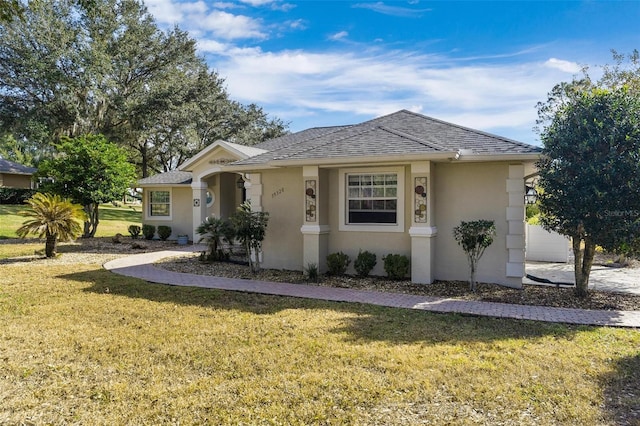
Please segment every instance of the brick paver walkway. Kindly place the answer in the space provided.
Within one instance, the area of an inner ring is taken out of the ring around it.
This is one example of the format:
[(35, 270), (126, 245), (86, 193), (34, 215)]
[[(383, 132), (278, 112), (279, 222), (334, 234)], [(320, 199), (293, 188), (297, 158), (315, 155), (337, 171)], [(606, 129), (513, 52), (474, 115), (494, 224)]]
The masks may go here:
[(197, 249), (192, 246), (179, 250), (169, 250), (133, 255), (108, 262), (103, 266), (108, 270), (121, 275), (139, 278), (150, 282), (170, 285), (199, 287), (226, 290), (345, 302), (362, 303), (390, 307), (449, 313), (456, 313), (506, 318), (589, 325), (627, 327), (640, 327), (640, 311), (612, 311), (559, 308), (461, 300), (394, 293), (328, 287), (298, 284), (292, 284), (228, 278), (172, 272), (155, 267), (153, 263), (163, 258), (179, 255)]

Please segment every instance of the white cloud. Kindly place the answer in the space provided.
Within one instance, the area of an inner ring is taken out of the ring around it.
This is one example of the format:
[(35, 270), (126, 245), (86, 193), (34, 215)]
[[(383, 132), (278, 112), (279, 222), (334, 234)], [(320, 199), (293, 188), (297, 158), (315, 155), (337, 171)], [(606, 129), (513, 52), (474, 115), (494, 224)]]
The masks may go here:
[(226, 2), (220, 1), (222, 2), (215, 2), (212, 4), (213, 8), (218, 9), (232, 9), (240, 7), (238, 4), (230, 2)]
[(378, 13), (394, 16), (401, 17), (417, 18), (422, 16), (426, 12), (432, 11), (430, 9), (416, 9), (404, 7), (387, 5), (382, 2), (378, 2), (374, 3), (358, 3), (351, 6), (354, 8), (359, 8), (368, 9)]
[(340, 31), (340, 32), (333, 34), (328, 37), (329, 40), (337, 41), (345, 38), (348, 37), (349, 33), (346, 31)]
[(159, 24), (169, 24), (173, 25), (182, 21), (183, 17), (180, 4), (176, 4), (171, 0), (147, 0), (145, 3), (149, 11), (154, 17)]
[(248, 5), (255, 6), (260, 6), (272, 3), (275, 1), (273, 0), (239, 0), (243, 3), (250, 4)]
[(405, 108), (463, 125), (488, 131), (495, 129), (519, 129), (521, 134), (530, 134), (536, 119), (535, 106), (556, 83), (564, 79), (564, 72), (535, 62), (493, 65), (464, 65), (452, 64), (444, 58), (404, 52), (332, 53), (313, 53), (302, 51), (264, 52), (257, 50), (243, 50), (216, 61), (216, 67), (224, 78), (231, 97), (245, 103), (255, 102), (287, 121), (306, 120), (315, 115), (341, 114), (350, 116), (357, 115), (364, 119), (389, 113)]
[(286, 27), (287, 27), (294, 30), (304, 30), (308, 27), (307, 26), (306, 22), (302, 19), (296, 19), (298, 20), (289, 21), (285, 22)]
[(579, 72), (582, 68), (578, 63), (572, 62), (555, 58), (551, 58), (546, 61), (544, 65), (550, 68), (557, 69), (564, 72), (574, 74)]
[(200, 28), (212, 31), (214, 35), (224, 39), (241, 39), (254, 38), (263, 39), (267, 36), (258, 20), (245, 16), (231, 14), (220, 10), (212, 12), (199, 22)]

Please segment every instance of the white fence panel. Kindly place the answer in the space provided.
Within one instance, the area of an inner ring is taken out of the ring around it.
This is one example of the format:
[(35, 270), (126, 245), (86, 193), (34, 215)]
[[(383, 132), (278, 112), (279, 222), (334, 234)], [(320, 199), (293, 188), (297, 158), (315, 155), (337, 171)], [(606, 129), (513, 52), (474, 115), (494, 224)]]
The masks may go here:
[(554, 232), (545, 231), (540, 225), (532, 225), (526, 224), (526, 261), (556, 262), (569, 262), (570, 242), (569, 238)]

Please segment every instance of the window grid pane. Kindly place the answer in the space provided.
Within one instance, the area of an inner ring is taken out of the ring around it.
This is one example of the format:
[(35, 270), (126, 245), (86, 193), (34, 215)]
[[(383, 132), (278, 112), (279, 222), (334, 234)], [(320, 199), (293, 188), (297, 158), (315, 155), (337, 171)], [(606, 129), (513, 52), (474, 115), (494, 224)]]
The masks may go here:
[(170, 216), (170, 191), (151, 191), (149, 196), (150, 202), (150, 216)]
[(397, 174), (372, 174), (347, 175), (347, 179), (348, 223), (383, 223), (392, 224), (397, 223)]

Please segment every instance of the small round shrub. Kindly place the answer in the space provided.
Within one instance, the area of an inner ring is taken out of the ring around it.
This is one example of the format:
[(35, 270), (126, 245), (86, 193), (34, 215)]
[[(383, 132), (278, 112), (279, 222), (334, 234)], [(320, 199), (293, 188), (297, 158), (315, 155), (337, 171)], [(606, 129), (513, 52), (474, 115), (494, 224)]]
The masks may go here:
[(384, 262), (384, 269), (387, 275), (387, 277), (393, 280), (401, 280), (405, 278), (409, 273), (409, 268), (410, 262), (408, 257), (404, 255), (393, 254), (389, 254), (382, 258)]
[(128, 231), (131, 236), (132, 239), (137, 239), (139, 235), (141, 232), (141, 227), (137, 225), (131, 225), (128, 227)]
[(349, 256), (344, 253), (340, 251), (341, 252), (332, 253), (328, 255), (326, 259), (327, 261), (328, 275), (344, 275), (350, 262)]
[(158, 234), (159, 238), (163, 241), (165, 241), (171, 236), (172, 232), (172, 228), (169, 226), (164, 225), (160, 225), (159, 227), (158, 225)]
[(147, 224), (143, 224), (142, 229), (142, 234), (144, 235), (145, 239), (149, 240), (153, 239), (154, 236), (156, 231), (156, 227), (153, 225)]
[(360, 250), (358, 255), (354, 263), (354, 268), (358, 276), (363, 277), (367, 277), (375, 266), (377, 262), (376, 254), (372, 253), (368, 251), (364, 251)]

